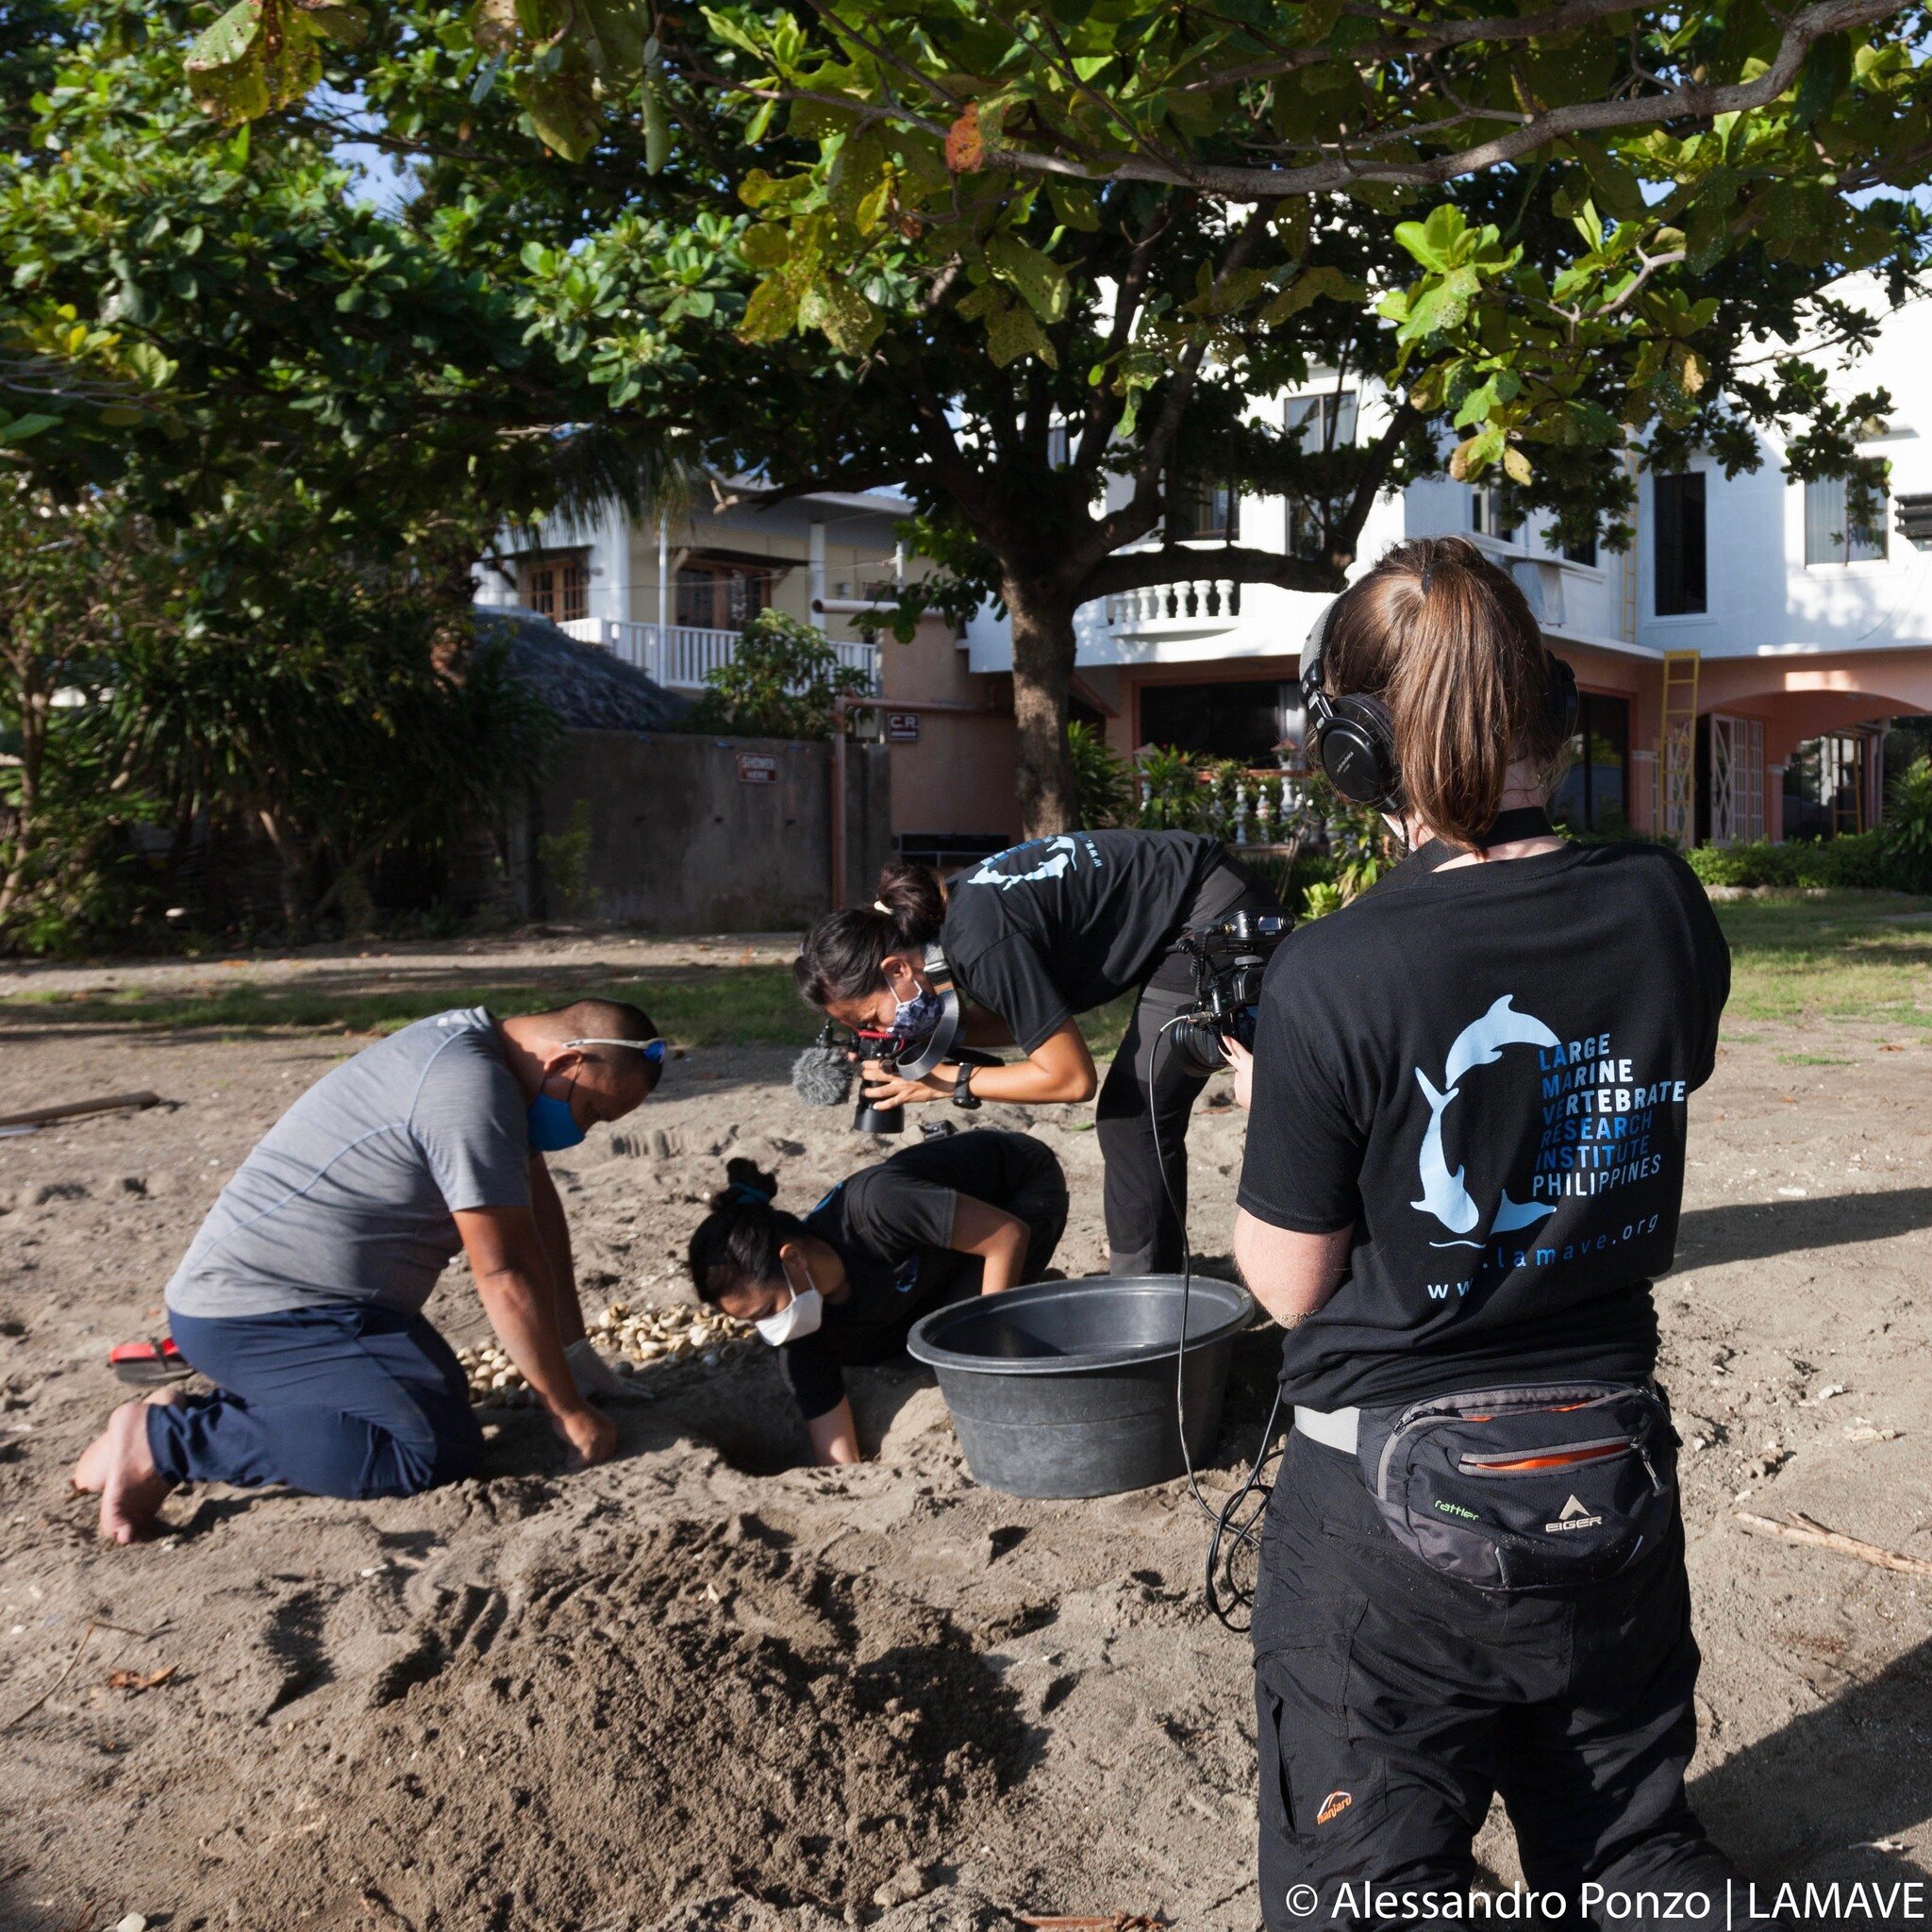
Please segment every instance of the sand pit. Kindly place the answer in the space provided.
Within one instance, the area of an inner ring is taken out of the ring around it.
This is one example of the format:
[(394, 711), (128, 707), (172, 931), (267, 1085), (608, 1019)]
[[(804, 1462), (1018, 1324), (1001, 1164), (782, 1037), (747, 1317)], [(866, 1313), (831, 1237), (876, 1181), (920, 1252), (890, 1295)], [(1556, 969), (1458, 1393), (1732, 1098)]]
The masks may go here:
[[(674, 1523), (528, 1576), (513, 1593), (471, 1590), (452, 1595), (371, 1682), (360, 1750), (316, 1787), (332, 1826), (325, 1838), (228, 1874), (250, 1893), (275, 1895), (292, 1917), (327, 1923), (366, 1887), (372, 1847), (389, 1841), (385, 1894), (404, 1917), (474, 1913), (474, 1924), (582, 1924), (612, 1897), (662, 1906), (738, 1889), (779, 1907), (863, 1907), (908, 1863), (920, 1869), (981, 1824), (1023, 1765), (1026, 1741), (992, 1671), (951, 1622), (874, 1581), (849, 1578), (792, 1554), (758, 1518), (736, 1513), (721, 1524)], [(371, 1772), (392, 1763), (412, 1766), (396, 1780)], [(428, 1776), (425, 1758), (457, 1774)]]
[[(1252, 1702), (1244, 1645), (1207, 1616), (1197, 1586), (1205, 1532), (1179, 1485), (1091, 1504), (1018, 1503), (972, 1485), (931, 1381), (910, 1369), (866, 1372), (853, 1391), (870, 1463), (813, 1472), (769, 1354), (758, 1347), (634, 1376), (616, 1463), (573, 1477), (539, 1414), (491, 1409), (485, 1476), (429, 1497), (364, 1506), (209, 1491), (171, 1500), (163, 1539), (125, 1552), (93, 1541), (92, 1505), (65, 1494), (65, 1469), (120, 1393), (102, 1362), (108, 1342), (158, 1329), (159, 1287), (224, 1176), (291, 1095), (360, 1040), (294, 1033), (236, 1038), (62, 1024), (58, 1010), (6, 1036), (0, 1104), (152, 1086), (177, 1105), (0, 1143), (0, 1724), (43, 1699), (0, 1740), (0, 1926), (88, 1932), (138, 1911), (167, 1926), (618, 1932), (1014, 1931), (1013, 1911), (1161, 1912), (1187, 1928), (1244, 1932), (1254, 1925)], [(1697, 1108), (1679, 1272), (1658, 1288), (1667, 1375), (1687, 1443), (1683, 1474), (1704, 1674), (1693, 1795), (1731, 1852), (1767, 1877), (1900, 1879), (1932, 1869), (1932, 1586), (1746, 1533), (1733, 1513), (1802, 1511), (1884, 1546), (1932, 1556), (1931, 1047), (1877, 1024), (1757, 1025), (1732, 1037)], [(784, 1051), (733, 1048), (681, 1059), (647, 1113), (557, 1160), (591, 1308), (682, 1305), (681, 1248), (733, 1151), (774, 1164), (794, 1206), (880, 1150), (789, 1096)], [(1042, 1109), (1032, 1123), (1068, 1166), (1074, 1206), (1061, 1265), (1075, 1273), (1105, 1264), (1091, 1109)], [(1242, 1123), (1224, 1107), (1199, 1115), (1192, 1141), (1197, 1249), (1223, 1263)], [(1259, 1337), (1239, 1355), (1210, 1492), (1232, 1483), (1266, 1409), (1271, 1350)], [(453, 1270), (430, 1310), (459, 1344), (486, 1334), (469, 1279)], [(1479, 1846), (1497, 1877), (1515, 1873), (1500, 1816)]]

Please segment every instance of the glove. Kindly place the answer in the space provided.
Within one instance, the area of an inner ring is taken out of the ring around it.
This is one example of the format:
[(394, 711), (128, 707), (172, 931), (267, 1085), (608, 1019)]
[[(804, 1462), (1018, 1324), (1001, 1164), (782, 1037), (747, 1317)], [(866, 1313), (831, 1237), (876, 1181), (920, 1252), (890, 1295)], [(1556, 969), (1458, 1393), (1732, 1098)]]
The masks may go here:
[(626, 1392), (625, 1382), (600, 1355), (587, 1337), (568, 1344), (563, 1353), (579, 1394), (587, 1399), (614, 1396)]

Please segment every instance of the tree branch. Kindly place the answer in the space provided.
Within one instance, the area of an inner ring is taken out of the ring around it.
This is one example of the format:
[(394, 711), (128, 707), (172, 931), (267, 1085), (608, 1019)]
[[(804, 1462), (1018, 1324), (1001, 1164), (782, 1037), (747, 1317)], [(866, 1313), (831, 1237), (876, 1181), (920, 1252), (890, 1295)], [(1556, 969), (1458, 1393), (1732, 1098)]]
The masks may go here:
[(1091, 568), (1077, 585), (1077, 601), (1083, 604), (1128, 591), (1169, 584), (1218, 580), (1243, 583), (1269, 583), (1291, 590), (1329, 593), (1341, 589), (1341, 575), (1324, 561), (1233, 545), (1193, 549), (1177, 544), (1163, 545), (1114, 553)]
[[(1778, 99), (1790, 87), (1811, 45), (1828, 35), (1870, 25), (1897, 12), (1897, 0), (1820, 0), (1790, 20), (1770, 67), (1756, 80), (1724, 85), (1699, 82), (1629, 99), (1613, 97), (1550, 109), (1487, 142), (1424, 161), (1361, 160), (1341, 153), (1326, 161), (1293, 168), (1237, 167), (1171, 162), (1126, 152), (1107, 164), (1003, 145), (988, 149), (983, 170), (1087, 180), (1134, 181), (1192, 189), (1224, 200), (1251, 203), (1341, 191), (1368, 182), (1430, 188), (1522, 158), (1571, 135), (1643, 127), (1755, 110)], [(848, 115), (865, 112), (865, 105), (849, 95), (808, 90), (747, 88), (745, 97), (816, 104)], [(949, 124), (904, 113), (901, 123), (944, 140)], [(1415, 137), (1427, 140), (1429, 125), (1418, 123)]]

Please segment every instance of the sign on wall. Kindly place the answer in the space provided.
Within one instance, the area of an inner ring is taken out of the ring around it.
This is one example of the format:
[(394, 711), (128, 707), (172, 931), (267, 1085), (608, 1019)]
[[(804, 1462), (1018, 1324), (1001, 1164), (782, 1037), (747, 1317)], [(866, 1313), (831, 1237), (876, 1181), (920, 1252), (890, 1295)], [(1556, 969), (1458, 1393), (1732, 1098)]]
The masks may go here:
[(772, 785), (778, 781), (778, 759), (774, 755), (741, 752), (736, 754), (737, 778), (741, 785)]
[(918, 712), (899, 711), (888, 711), (886, 738), (891, 742), (918, 742), (921, 736), (921, 720)]

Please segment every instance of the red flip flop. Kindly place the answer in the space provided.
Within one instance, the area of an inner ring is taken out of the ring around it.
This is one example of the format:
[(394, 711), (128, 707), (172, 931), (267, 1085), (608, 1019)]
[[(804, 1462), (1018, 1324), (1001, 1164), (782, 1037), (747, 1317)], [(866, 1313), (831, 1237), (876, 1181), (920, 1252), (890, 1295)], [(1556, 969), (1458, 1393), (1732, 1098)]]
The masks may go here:
[(139, 1388), (156, 1388), (183, 1379), (194, 1373), (171, 1337), (119, 1344), (110, 1349), (108, 1360), (117, 1377), (126, 1385)]

